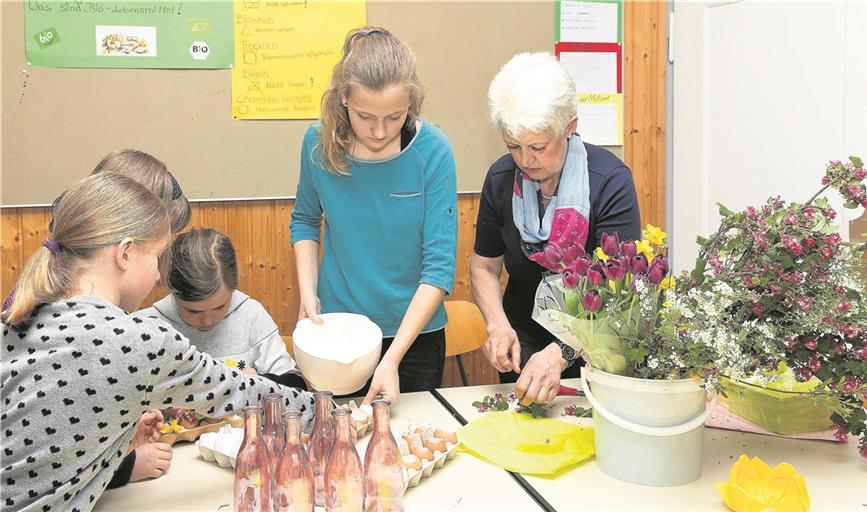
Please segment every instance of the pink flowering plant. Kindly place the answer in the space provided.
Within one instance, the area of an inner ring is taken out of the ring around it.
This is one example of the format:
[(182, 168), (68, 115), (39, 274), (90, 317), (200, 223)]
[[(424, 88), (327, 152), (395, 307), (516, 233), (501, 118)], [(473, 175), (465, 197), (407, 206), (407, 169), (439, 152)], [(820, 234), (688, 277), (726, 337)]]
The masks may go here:
[(773, 197), (762, 206), (735, 213), (720, 204), (721, 226), (710, 238), (699, 238), (700, 254), (694, 269), (675, 280), (669, 276), (664, 232), (649, 225), (638, 242), (620, 241), (616, 234), (602, 236), (601, 247), (589, 254), (584, 252), (588, 223), (579, 213), (556, 217), (546, 249), (532, 257), (554, 273), (544, 278), (537, 291), (533, 318), (560, 339), (573, 346), (592, 367), (612, 373), (647, 379), (702, 378), (709, 389), (722, 391), (722, 380), (747, 381), (770, 387), (791, 381), (788, 389), (805, 390), (827, 407), (841, 439), (848, 433), (861, 437), (860, 452), (867, 458), (867, 427), (863, 402), (867, 397), (867, 294), (859, 272), (867, 245), (844, 243), (833, 223), (836, 214), (822, 194), (830, 188), (842, 194), (847, 209), (867, 205), (864, 183), (867, 174), (860, 159), (852, 157), (848, 162), (829, 162), (820, 190), (804, 203), (788, 203)]
[(864, 181), (867, 173), (860, 158), (852, 157), (846, 162), (828, 162), (820, 190), (804, 203), (788, 203), (775, 196), (759, 208), (751, 207), (736, 213), (720, 205), (721, 226), (710, 238), (699, 238), (700, 254), (693, 271), (679, 280), (677, 289), (667, 297), (664, 319), (654, 334), (646, 366), (678, 373), (677, 351), (683, 347), (715, 354), (720, 359), (700, 370), (710, 385), (716, 385), (720, 376), (736, 380), (749, 379), (770, 387), (781, 377), (780, 363), (794, 371), (794, 380), (811, 384), (812, 394), (826, 404), (833, 404), (830, 413), (841, 440), (849, 433), (860, 437), (860, 453), (867, 458), (867, 415), (863, 406), (867, 395), (867, 304), (864, 281), (860, 273), (867, 244), (844, 243), (833, 222), (837, 214), (822, 195), (829, 188), (841, 193), (846, 208), (867, 207)]

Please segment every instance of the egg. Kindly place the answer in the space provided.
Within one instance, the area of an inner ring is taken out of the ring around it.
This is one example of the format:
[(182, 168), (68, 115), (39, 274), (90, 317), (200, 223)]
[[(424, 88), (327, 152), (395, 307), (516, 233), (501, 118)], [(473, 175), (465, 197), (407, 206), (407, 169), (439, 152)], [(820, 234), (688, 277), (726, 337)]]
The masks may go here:
[(429, 449), (423, 446), (417, 446), (411, 448), (411, 454), (416, 456), (421, 459), (432, 461), (434, 457), (433, 452)]
[(408, 455), (402, 456), (401, 460), (405, 468), (409, 469), (420, 470), (422, 469), (422, 465), (421, 460), (418, 456), (410, 454)]
[(445, 440), (435, 437), (430, 437), (425, 444), (425, 447), (433, 451), (438, 451), (443, 454), (446, 451), (447, 447)]
[(435, 429), (435, 436), (442, 439), (451, 444), (457, 444), (457, 437), (456, 432), (451, 432), (445, 431), (441, 429)]

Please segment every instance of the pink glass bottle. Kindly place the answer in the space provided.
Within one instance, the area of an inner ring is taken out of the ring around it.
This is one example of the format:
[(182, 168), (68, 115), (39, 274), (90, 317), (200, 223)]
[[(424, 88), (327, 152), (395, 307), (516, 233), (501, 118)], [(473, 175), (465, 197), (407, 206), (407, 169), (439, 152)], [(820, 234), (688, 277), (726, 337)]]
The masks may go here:
[(366, 495), (365, 512), (403, 512), (404, 487), (403, 472), (400, 451), (390, 429), (390, 402), (386, 400), (376, 400), (371, 403), (373, 411), (373, 431), (365, 454), (364, 469)]
[(283, 408), (282, 404), (283, 398), (281, 394), (270, 394), (265, 397), (263, 437), (264, 442), (267, 447), (271, 461), (271, 468), (275, 469), (284, 449), (285, 443), (285, 436), (283, 422)]
[(234, 480), (234, 511), (239, 512), (272, 512), (271, 497), (272, 476), (267, 449), (261, 438), (260, 427), (260, 415), (262, 411), (262, 407), (258, 405), (244, 407), (245, 421), (245, 435), (237, 456)]
[(313, 512), (314, 487), (312, 471), (304, 448), (300, 441), (301, 425), (301, 416), (299, 412), (291, 411), (284, 414), (287, 436), (285, 449), (276, 466), (275, 481), (275, 512)]
[(314, 395), (316, 400), (313, 430), (308, 445), (308, 456), (314, 480), (315, 495), (314, 502), (317, 506), (325, 506), (325, 500), (324, 485), (326, 465), (334, 442), (334, 427), (331, 414), (333, 393), (327, 391), (317, 391)]
[(336, 438), (327, 465), (325, 477), (325, 506), (327, 511), (338, 512), (362, 512), (364, 504), (364, 477), (360, 459), (351, 438), (350, 425), (350, 417), (351, 411), (347, 408), (339, 408), (332, 412), (334, 420)]

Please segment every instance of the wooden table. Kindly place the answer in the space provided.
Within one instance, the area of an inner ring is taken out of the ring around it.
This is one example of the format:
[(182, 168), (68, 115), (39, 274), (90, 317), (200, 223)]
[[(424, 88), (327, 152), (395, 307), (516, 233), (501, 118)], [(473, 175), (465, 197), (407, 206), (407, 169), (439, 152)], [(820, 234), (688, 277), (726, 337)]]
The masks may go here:
[[(175, 444), (171, 470), (159, 479), (131, 483), (121, 488), (106, 491), (96, 504), (95, 511), (232, 511), (233, 471), (202, 460), (195, 445), (188, 443)], [(461, 510), (468, 511), (491, 510), (539, 510), (539, 506), (506, 472), (465, 453), (458, 452), (454, 459), (446, 462), (444, 467), (435, 470), (431, 476), (422, 480), (419, 486), (408, 489), (405, 500), (406, 510)], [(451, 430), (459, 428), (460, 424), (429, 392), (403, 394), (399, 403), (392, 407), (392, 431), (401, 433), (408, 425), (429, 423)], [(363, 459), (370, 434), (358, 442), (359, 455)]]
[[(707, 428), (705, 433), (702, 475), (697, 481), (677, 487), (656, 487), (627, 483), (609, 476), (599, 470), (594, 460), (578, 466), (555, 479), (549, 479), (524, 475), (527, 482), (556, 510), (624, 510), (628, 509), (655, 510), (728, 510), (713, 483), (727, 481), (729, 469), (741, 454), (759, 457), (772, 466), (782, 462), (790, 462), (799, 473), (805, 475), (812, 510), (867, 511), (867, 460), (859, 456), (855, 442), (843, 443), (797, 440)], [(481, 415), (471, 404), (485, 396), (498, 392), (506, 394), (514, 388), (513, 384), (437, 389), (454, 409), (469, 422)], [(564, 406), (571, 404), (590, 407), (584, 397), (558, 397), (548, 416), (592, 427), (592, 420), (560, 416)], [(567, 379), (562, 384), (581, 389), (579, 379)]]

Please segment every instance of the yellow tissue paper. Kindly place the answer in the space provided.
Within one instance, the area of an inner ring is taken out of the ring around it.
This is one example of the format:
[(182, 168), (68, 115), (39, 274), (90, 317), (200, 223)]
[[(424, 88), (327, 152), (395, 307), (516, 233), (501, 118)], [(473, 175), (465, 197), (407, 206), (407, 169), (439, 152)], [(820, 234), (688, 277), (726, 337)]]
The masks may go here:
[(787, 463), (782, 463), (772, 468), (758, 457), (751, 459), (745, 455), (741, 455), (737, 462), (731, 468), (728, 482), (715, 484), (722, 496), (726, 505), (735, 512), (746, 512), (771, 510), (796, 512), (807, 511), (810, 505), (810, 500), (803, 475), (797, 474), (793, 466)]
[(461, 428), (457, 433), (463, 449), (488, 462), (510, 471), (521, 473), (539, 475), (552, 475), (565, 468), (588, 459), (594, 455), (595, 451), (592, 428), (586, 428), (551, 419), (533, 418), (525, 414), (506, 411), (487, 413)]

